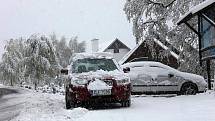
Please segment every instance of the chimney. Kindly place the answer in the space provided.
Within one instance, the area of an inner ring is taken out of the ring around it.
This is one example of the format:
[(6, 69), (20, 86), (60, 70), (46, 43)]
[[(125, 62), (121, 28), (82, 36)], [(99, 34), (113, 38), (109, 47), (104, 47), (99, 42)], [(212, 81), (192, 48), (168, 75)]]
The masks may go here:
[(99, 39), (93, 39), (91, 40), (92, 48), (92, 52), (98, 52), (99, 46)]

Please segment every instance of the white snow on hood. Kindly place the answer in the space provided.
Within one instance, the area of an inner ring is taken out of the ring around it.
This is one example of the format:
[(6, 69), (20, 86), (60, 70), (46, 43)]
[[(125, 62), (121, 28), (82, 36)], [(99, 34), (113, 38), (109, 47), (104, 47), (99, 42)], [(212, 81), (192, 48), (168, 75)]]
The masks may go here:
[(130, 78), (126, 75), (128, 74), (126, 74), (121, 71), (117, 70), (111, 71), (98, 70), (94, 72), (92, 71), (84, 73), (73, 73), (69, 75), (72, 80), (71, 81), (75, 79), (84, 79), (88, 80), (99, 79), (105, 79), (109, 78), (117, 80), (127, 79)]
[(185, 79), (195, 82), (197, 82), (206, 83), (203, 77), (202, 76), (190, 73), (183, 72), (179, 72), (179, 75)]
[(112, 88), (113, 87), (106, 84), (106, 83), (98, 79), (95, 79), (95, 81), (91, 81), (88, 86), (88, 88), (87, 86), (88, 90), (106, 90), (107, 88), (107, 90)]

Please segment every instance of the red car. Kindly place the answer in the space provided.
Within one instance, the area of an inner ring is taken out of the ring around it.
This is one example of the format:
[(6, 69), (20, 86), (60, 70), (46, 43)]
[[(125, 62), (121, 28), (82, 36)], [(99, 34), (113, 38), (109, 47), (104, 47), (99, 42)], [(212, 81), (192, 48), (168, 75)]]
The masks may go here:
[(129, 107), (131, 103), (130, 97), (131, 91), (131, 85), (129, 77), (122, 71), (118, 63), (111, 57), (106, 53), (92, 53), (94, 54), (79, 53), (74, 56), (71, 64), (69, 69), (68, 78), (65, 85), (66, 85), (66, 95), (65, 93), (66, 107), (67, 109), (82, 106), (87, 106), (99, 103), (121, 103), (122, 107)]

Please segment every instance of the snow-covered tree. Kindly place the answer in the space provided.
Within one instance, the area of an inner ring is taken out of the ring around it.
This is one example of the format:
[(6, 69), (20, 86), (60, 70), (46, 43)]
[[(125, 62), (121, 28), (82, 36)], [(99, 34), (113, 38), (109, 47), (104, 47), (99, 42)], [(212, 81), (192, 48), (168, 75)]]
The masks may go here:
[(85, 41), (80, 42), (79, 44), (78, 39), (77, 37), (71, 38), (69, 42), (67, 44), (67, 41), (65, 37), (62, 37), (59, 42), (57, 40), (55, 44), (57, 45), (55, 45), (56, 47), (56, 52), (60, 62), (60, 65), (63, 67), (65, 67), (69, 65), (69, 61), (73, 54), (76, 53), (85, 52), (85, 50), (86, 46)]
[(75, 37), (70, 39), (69, 44), (69, 48), (71, 49), (72, 53), (78, 53), (85, 52), (86, 46), (86, 45), (85, 41), (83, 41), (79, 43), (78, 41), (78, 37), (77, 36)]
[(33, 81), (36, 90), (37, 85), (42, 83), (43, 84), (45, 80), (44, 77), (50, 77), (54, 78), (60, 71), (60, 67), (56, 53), (56, 51), (50, 39), (45, 36), (32, 35), (26, 42), (27, 47), (25, 51), (25, 58), (23, 59), (23, 63), (24, 63), (27, 70), (26, 72), (26, 76), (30, 76)]
[(22, 54), (23, 48), (22, 44), (23, 40), (22, 39), (14, 40), (12, 39), (7, 42), (7, 47), (6, 45), (5, 50), (6, 50), (2, 57), (2, 63), (0, 65), (1, 73), (3, 74), (3, 78), (4, 80), (8, 80), (10, 81), (10, 85), (12, 86), (15, 84), (13, 83), (18, 83), (22, 81), (23, 77), (22, 68), (19, 63), (20, 63), (23, 58), (23, 52)]
[(72, 54), (72, 53), (67, 44), (66, 39), (64, 36), (62, 37), (61, 37), (60, 41), (56, 41), (55, 45), (56, 47), (56, 52), (58, 59), (59, 57), (59, 62), (62, 67), (66, 67), (69, 63), (69, 59)]
[(45, 85), (43, 84), (49, 85), (52, 83), (56, 83), (61, 84), (57, 78), (60, 73), (60, 69), (67, 66), (71, 57), (73, 53), (77, 52), (81, 52), (85, 51), (85, 42), (78, 43), (76, 36), (75, 41), (70, 43), (73, 46), (69, 46), (69, 43), (64, 36), (59, 41), (54, 33), (50, 37), (38, 35), (33, 35), (26, 39), (21, 38), (19, 39), (12, 39), (7, 42), (5, 49), (5, 53), (3, 54), (2, 61), (0, 64), (0, 75), (2, 80), (6, 80), (5, 82), (10, 85), (19, 84), (25, 82), (28, 84), (34, 84), (36, 90), (38, 85)]
[[(180, 53), (180, 60), (181, 66), (179, 69), (190, 72), (201, 74), (203, 69), (200, 67), (198, 53), (198, 37), (187, 27), (185, 25), (181, 26), (177, 26), (176, 23), (182, 15), (186, 13), (191, 7), (197, 5), (204, 0), (127, 0), (124, 9), (126, 15), (129, 21), (133, 23), (133, 33), (136, 38), (137, 42), (145, 40), (149, 44), (153, 44), (153, 39), (157, 39), (165, 44), (165, 43), (169, 43), (169, 48), (176, 48)], [(190, 70), (191, 67), (194, 70)]]

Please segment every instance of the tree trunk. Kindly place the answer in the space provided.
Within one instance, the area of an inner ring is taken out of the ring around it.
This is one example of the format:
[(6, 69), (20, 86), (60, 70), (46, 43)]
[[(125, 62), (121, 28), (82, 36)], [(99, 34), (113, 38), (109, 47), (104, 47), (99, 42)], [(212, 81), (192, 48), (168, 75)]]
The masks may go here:
[(37, 81), (35, 81), (34, 84), (34, 89), (37, 90)]
[(12, 75), (11, 73), (10, 80), (10, 86), (13, 86), (13, 80)]
[(13, 86), (13, 82), (11, 78), (10, 81), (10, 86)]

